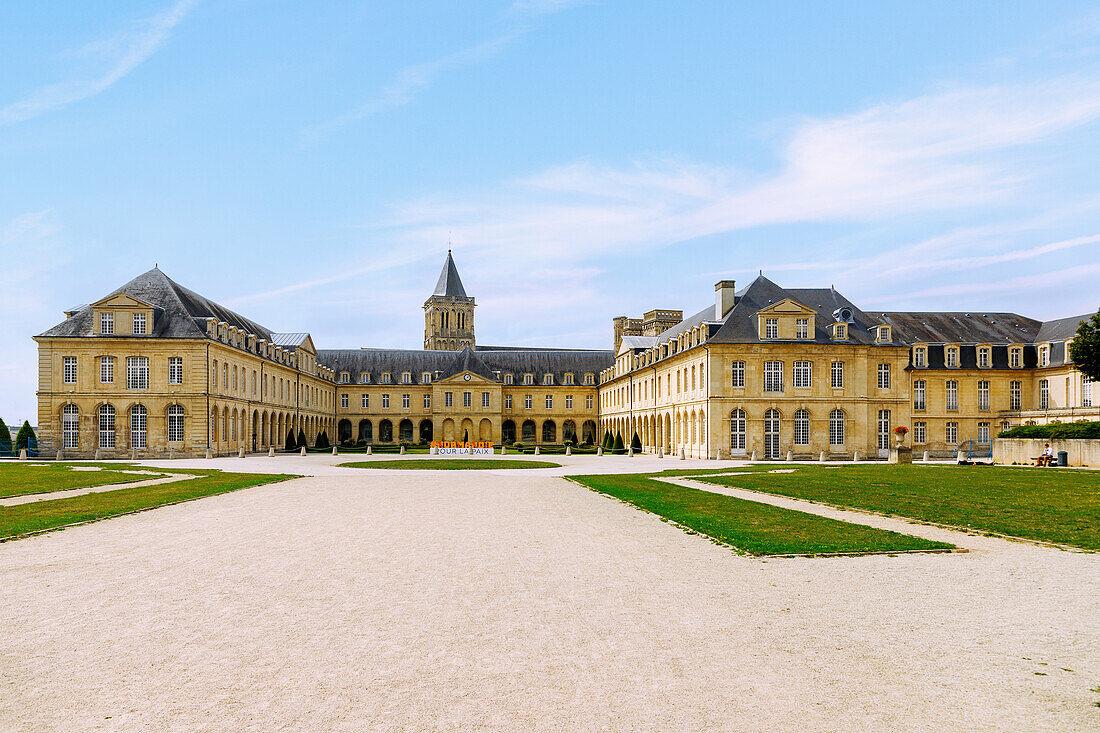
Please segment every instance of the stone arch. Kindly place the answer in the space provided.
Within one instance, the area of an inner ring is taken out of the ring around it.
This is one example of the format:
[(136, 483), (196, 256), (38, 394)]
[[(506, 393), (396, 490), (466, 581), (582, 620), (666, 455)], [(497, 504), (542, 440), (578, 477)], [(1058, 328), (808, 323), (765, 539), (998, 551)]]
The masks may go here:
[(352, 422), (346, 418), (339, 421), (337, 429), (337, 442), (342, 445), (350, 443), (352, 439)]
[(578, 438), (576, 424), (573, 420), (567, 420), (563, 422), (562, 429), (562, 439), (564, 443), (572, 438), (575, 442)]
[(411, 443), (414, 441), (414, 427), (412, 422), (409, 418), (404, 418), (399, 422), (398, 437), (400, 441)]
[(483, 418), (479, 424), (479, 431), (478, 440), (484, 442), (490, 442), (493, 440), (492, 427), (492, 421), (487, 418)]
[(536, 439), (536, 426), (533, 420), (528, 419), (522, 423), (521, 442), (528, 443), (534, 443)]
[(516, 425), (514, 421), (509, 419), (502, 422), (502, 444), (511, 444), (515, 442), (516, 438)]
[(582, 423), (580, 439), (582, 443), (594, 444), (597, 439), (597, 425), (595, 421), (591, 420), (587, 420)]
[(463, 418), (461, 424), (459, 439), (466, 442), (474, 440), (476, 436), (474, 422), (469, 418)]
[(422, 443), (429, 443), (433, 441), (434, 437), (434, 426), (432, 420), (428, 419), (424, 419), (420, 421), (419, 428), (419, 441)]
[(454, 420), (450, 418), (446, 418), (443, 422), (443, 440), (450, 442), (455, 440), (455, 424)]
[(379, 442), (386, 443), (392, 443), (394, 439), (393, 427), (392, 422), (388, 419), (384, 419), (379, 422), (378, 438)]
[(368, 419), (360, 419), (358, 427), (358, 442), (363, 443), (369, 443), (373, 442), (373, 423)]

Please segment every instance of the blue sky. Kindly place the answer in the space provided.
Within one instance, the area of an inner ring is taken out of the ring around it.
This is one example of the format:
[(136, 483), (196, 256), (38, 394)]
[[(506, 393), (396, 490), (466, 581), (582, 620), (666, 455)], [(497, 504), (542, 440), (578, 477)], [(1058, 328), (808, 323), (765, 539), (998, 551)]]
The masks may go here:
[(867, 310), (1010, 310), (1045, 319), (1095, 311), (1100, 298), (1100, 12), (1088, 2), (777, 3), (502, 0), (495, 2), (276, 2), (256, 0), (137, 0), (129, 2), (0, 3), (0, 273), (0, 417), (34, 419), (35, 345), (29, 338), (61, 320), (63, 309), (99, 298), (155, 263), (178, 281), (279, 331), (308, 330), (321, 347), (420, 346), (423, 299), (430, 293), (450, 240), (468, 291), (478, 298), (478, 336), (483, 343), (608, 347), (611, 317), (661, 307), (695, 310), (709, 302), (718, 278), (748, 282), (761, 269), (781, 286), (835, 286)]

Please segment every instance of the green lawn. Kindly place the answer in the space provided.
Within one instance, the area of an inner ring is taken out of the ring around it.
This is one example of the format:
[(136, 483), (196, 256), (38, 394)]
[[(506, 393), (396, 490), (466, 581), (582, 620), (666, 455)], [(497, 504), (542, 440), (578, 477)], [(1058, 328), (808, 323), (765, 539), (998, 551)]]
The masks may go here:
[(847, 553), (948, 549), (953, 546), (902, 534), (849, 523), (718, 494), (669, 484), (643, 474), (573, 476), (569, 477), (594, 490), (622, 500), (752, 555)]
[(804, 466), (789, 474), (758, 474), (724, 477), (700, 477), (703, 481), (911, 518), (924, 521), (1069, 545), (1100, 551), (1100, 472), (1020, 468), (967, 466), (858, 465), (837, 467)]
[(369, 461), (339, 464), (341, 467), (379, 469), (418, 470), (466, 470), (555, 468), (561, 465), (556, 463), (540, 461), (516, 460), (472, 459), (457, 457), (458, 458)]
[[(55, 463), (37, 464), (33, 461), (29, 462), (8, 461), (0, 463), (0, 498), (114, 484), (135, 482), (156, 478), (156, 476), (125, 474), (121, 470), (150, 470), (165, 476), (159, 469), (143, 469), (139, 466), (113, 464)], [(73, 471), (73, 467), (101, 467), (101, 471)]]
[[(226, 473), (213, 470), (174, 470), (169, 473), (185, 473), (195, 475), (194, 479), (154, 486), (111, 490), (86, 494), (74, 497), (33, 502), (10, 507), (0, 507), (0, 539), (8, 539), (33, 532), (63, 527), (70, 524), (98, 520), (173, 503), (289, 479), (297, 477), (290, 475), (243, 474)], [(29, 472), (43, 469), (24, 467)]]

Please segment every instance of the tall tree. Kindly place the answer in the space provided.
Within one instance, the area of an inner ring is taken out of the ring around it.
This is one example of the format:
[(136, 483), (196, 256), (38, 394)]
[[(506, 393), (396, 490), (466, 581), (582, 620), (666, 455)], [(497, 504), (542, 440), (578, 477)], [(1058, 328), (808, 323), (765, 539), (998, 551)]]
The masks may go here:
[(1100, 310), (1094, 315), (1080, 323), (1070, 346), (1070, 356), (1076, 368), (1091, 380), (1100, 382)]
[(37, 455), (37, 440), (33, 429), (26, 420), (17, 433), (15, 447), (13, 452), (17, 453), (23, 449), (28, 449), (28, 454)]
[(8, 456), (12, 455), (12, 441), (10, 432), (5, 423), (0, 418), (0, 456)]

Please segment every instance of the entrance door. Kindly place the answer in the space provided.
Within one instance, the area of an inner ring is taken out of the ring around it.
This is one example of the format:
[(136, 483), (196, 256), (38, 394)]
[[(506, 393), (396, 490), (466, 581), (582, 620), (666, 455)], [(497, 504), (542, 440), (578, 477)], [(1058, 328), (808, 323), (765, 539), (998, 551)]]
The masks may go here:
[(878, 457), (884, 458), (889, 456), (890, 424), (890, 410), (880, 410), (878, 414)]
[(780, 417), (779, 412), (773, 409), (766, 410), (764, 418), (764, 439), (765, 459), (775, 460), (780, 457)]

